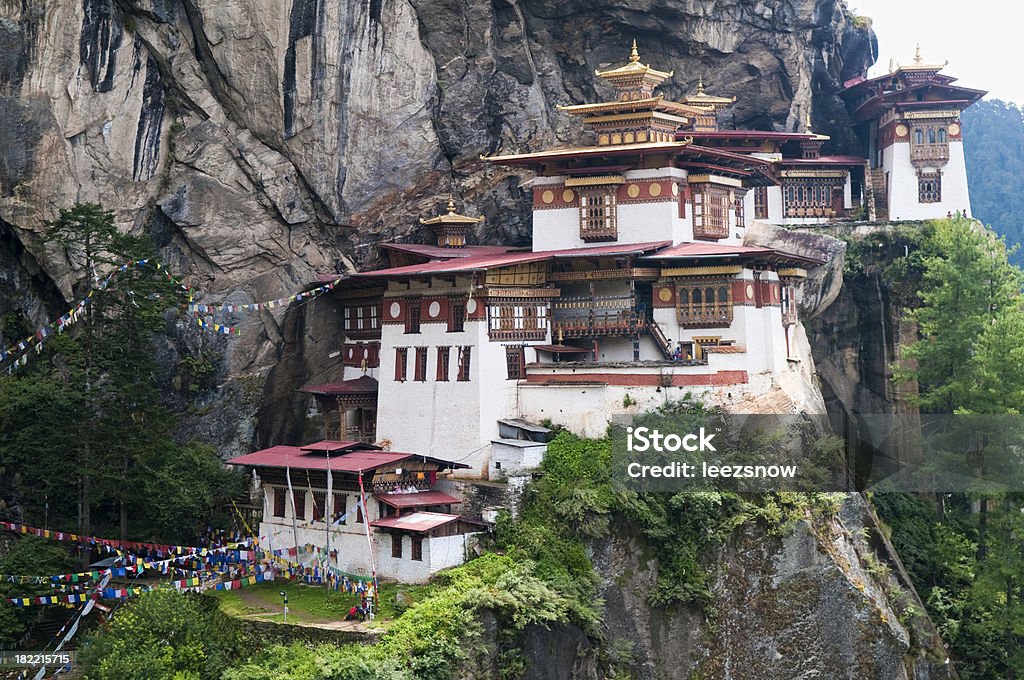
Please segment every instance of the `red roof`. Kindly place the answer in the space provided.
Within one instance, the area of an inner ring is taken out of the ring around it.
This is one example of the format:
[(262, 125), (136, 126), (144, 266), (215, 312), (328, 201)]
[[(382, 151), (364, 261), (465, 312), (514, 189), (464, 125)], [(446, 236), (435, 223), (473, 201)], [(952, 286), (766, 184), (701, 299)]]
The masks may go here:
[(715, 131), (677, 131), (676, 138), (692, 137), (696, 139), (726, 139), (730, 140), (739, 139), (760, 139), (786, 141), (812, 139), (815, 133), (782, 132), (750, 130), (717, 130)]
[(823, 263), (817, 259), (776, 250), (770, 248), (712, 243), (692, 242), (694, 243), (683, 243), (650, 255), (645, 259), (697, 259), (734, 257), (745, 258), (761, 257), (778, 262), (784, 262), (797, 263), (805, 265), (818, 265)]
[(775, 252), (768, 248), (710, 243), (693, 242), (691, 243), (683, 243), (660, 251), (649, 257), (662, 258), (713, 257), (749, 255), (766, 255)]
[(371, 526), (379, 528), (390, 528), (424, 533), (459, 519), (458, 515), (428, 512), (415, 512), (408, 515), (398, 516), (391, 516), (371, 522)]
[(821, 156), (817, 158), (783, 158), (780, 165), (804, 165), (808, 166), (821, 165), (859, 166), (867, 164), (867, 159), (858, 156), (846, 155), (833, 155), (829, 156)]
[(375, 498), (388, 505), (397, 508), (419, 507), (437, 505), (448, 505), (462, 503), (460, 498), (438, 491), (426, 491), (415, 493), (380, 493), (374, 494)]
[(358, 378), (339, 382), (305, 386), (301, 387), (298, 391), (324, 396), (331, 396), (347, 394), (376, 394), (378, 391), (378, 381), (370, 376), (362, 376)]
[(454, 469), (470, 467), (468, 465), (410, 453), (392, 452), (377, 450), (360, 450), (344, 452), (339, 455), (329, 457), (321, 454), (319, 450), (312, 450), (291, 446), (275, 446), (228, 460), (228, 464), (256, 467), (287, 467), (311, 470), (328, 470), (328, 463), (331, 471), (356, 473), (372, 471), (384, 467), (391, 467), (404, 460), (415, 459), (436, 463), (442, 468)]
[(305, 446), (299, 447), (301, 451), (308, 452), (321, 452), (330, 453), (360, 450), (380, 450), (381, 447), (356, 441), (347, 440), (347, 441), (322, 440)]
[(522, 247), (485, 245), (477, 246), (466, 246), (458, 248), (443, 247), (435, 245), (396, 243), (379, 243), (378, 246), (385, 249), (414, 254), (423, 256), (429, 259), (446, 259), (463, 258), (484, 255), (494, 255), (522, 251)]
[(507, 253), (495, 255), (482, 255), (451, 260), (443, 260), (365, 272), (353, 275), (357, 277), (404, 277), (486, 270), (492, 268), (545, 260), (555, 258), (609, 256), (646, 253), (670, 245), (672, 241), (659, 241), (630, 244), (622, 244), (533, 252)]

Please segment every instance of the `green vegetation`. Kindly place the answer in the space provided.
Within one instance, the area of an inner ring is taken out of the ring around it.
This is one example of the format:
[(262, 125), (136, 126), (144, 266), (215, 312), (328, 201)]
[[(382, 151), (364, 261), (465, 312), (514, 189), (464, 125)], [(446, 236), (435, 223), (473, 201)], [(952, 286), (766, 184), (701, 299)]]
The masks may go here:
[[(1020, 677), (1024, 670), (1024, 498), (1021, 494), (961, 493), (929, 497), (881, 493), (873, 499), (931, 617), (950, 646), (960, 677), (966, 680)], [(965, 219), (939, 221), (922, 230), (915, 252), (891, 265), (919, 278), (922, 284), (911, 317), (918, 323), (920, 339), (904, 349), (904, 355), (916, 362), (895, 372), (895, 380), (918, 380), (920, 407), (932, 413), (1018, 413), (1024, 401), (1024, 310), (1021, 306), (1022, 272), (1009, 264), (1003, 242)]]
[[(0, 573), (31, 576), (68, 573), (76, 570), (80, 563), (67, 547), (42, 538), (25, 537), (11, 540), (6, 553), (0, 559)], [(0, 648), (15, 649), (15, 642), (25, 634), (29, 625), (45, 614), (43, 608), (33, 607), (20, 608), (6, 605), (0, 608)], [(52, 594), (51, 584), (9, 583), (0, 583), (0, 598), (15, 597), (27, 597)]]
[[(86, 274), (74, 293), (89, 300), (78, 322), (67, 332), (48, 336), (44, 352), (12, 376), (0, 376), (0, 460), (16, 471), (15, 488), (32, 490), (19, 498), (24, 521), (92, 534), (177, 543), (194, 541), (209, 527), (227, 524), (223, 511), (226, 499), (243, 488), (241, 476), (225, 470), (211, 447), (196, 442), (181, 445), (174, 440), (179, 415), (164, 404), (161, 387), (171, 382), (167, 370), (156, 363), (154, 337), (167, 328), (166, 313), (182, 302), (183, 292), (154, 267), (132, 267), (118, 272), (105, 287), (104, 278), (125, 262), (152, 256), (152, 245), (143, 239), (117, 232), (112, 213), (93, 203), (62, 210), (58, 220), (48, 223), (47, 240), (63, 249), (69, 260)], [(190, 383), (201, 384), (205, 358), (190, 365)]]
[(172, 678), (184, 680), (219, 677), (232, 659), (242, 651), (243, 640), (237, 627), (223, 614), (218, 611), (214, 602), (208, 598), (165, 590), (157, 590), (145, 594), (125, 605), (110, 622), (80, 650), (79, 659), (84, 678), (99, 680), (151, 680), (157, 678)]
[[(974, 215), (1005, 237), (1012, 246), (1024, 243), (1024, 222), (1019, 218), (1024, 212), (1024, 111), (1015, 104), (996, 99), (981, 101), (965, 110), (962, 116), (964, 128), (964, 150)], [(1018, 250), (1010, 257), (1018, 266), (1024, 264), (1024, 251)]]

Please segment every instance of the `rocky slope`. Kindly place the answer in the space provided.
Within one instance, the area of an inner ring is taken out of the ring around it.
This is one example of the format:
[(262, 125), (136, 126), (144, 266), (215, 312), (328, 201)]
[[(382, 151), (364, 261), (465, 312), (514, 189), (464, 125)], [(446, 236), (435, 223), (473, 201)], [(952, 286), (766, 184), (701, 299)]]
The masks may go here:
[[(677, 74), (663, 89), (668, 97), (682, 97), (702, 75), (710, 91), (736, 95), (735, 125), (794, 130), (810, 107), (816, 128), (833, 134), (837, 151), (845, 144), (845, 114), (835, 95), (841, 80), (863, 71), (874, 59), (874, 34), (856, 26), (839, 0), (634, 0), (614, 3), (538, 0), (469, 0), (465, 2), (296, 0), (289, 5), (242, 0), (226, 3), (207, 0), (0, 0), (0, 256), (13, 263), (0, 287), (0, 306), (38, 326), (70, 299), (82, 273), (73, 271), (63, 254), (39, 241), (41, 222), (76, 202), (97, 201), (115, 210), (121, 228), (153, 235), (163, 258), (208, 300), (266, 300), (297, 289), (318, 273), (368, 265), (377, 260), (373, 243), (382, 239), (423, 240), (414, 217), (434, 210), (439, 195), (452, 191), (489, 218), (476, 236), (479, 242), (528, 242), (528, 205), (517, 174), (483, 167), (478, 155), (581, 141), (581, 130), (555, 105), (598, 99), (592, 69), (624, 58), (631, 38), (637, 38), (645, 59)], [(223, 377), (266, 376), (282, 352), (282, 318), (269, 315), (239, 320), (245, 335), (231, 347), (212, 343), (226, 358)]]

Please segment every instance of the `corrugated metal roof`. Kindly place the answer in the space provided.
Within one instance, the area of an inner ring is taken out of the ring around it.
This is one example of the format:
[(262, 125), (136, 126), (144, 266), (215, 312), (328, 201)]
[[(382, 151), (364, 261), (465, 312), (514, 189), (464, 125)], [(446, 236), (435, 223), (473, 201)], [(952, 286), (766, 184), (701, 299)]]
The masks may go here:
[(374, 494), (375, 498), (388, 505), (396, 508), (419, 507), (437, 505), (461, 504), (461, 499), (440, 491), (425, 491), (416, 493), (382, 493)]
[(671, 240), (628, 244), (620, 244), (545, 251), (495, 254), (489, 254), (450, 260), (443, 260), (365, 272), (352, 275), (356, 277), (372, 278), (377, 277), (402, 277), (475, 271), (558, 258), (609, 256), (644, 253), (671, 245)]
[[(348, 450), (336, 456), (322, 456), (322, 450), (313, 450), (292, 446), (275, 446), (228, 460), (228, 464), (256, 467), (287, 467), (312, 470), (327, 470), (329, 464), (331, 471), (350, 472), (368, 472), (384, 467), (394, 466), (403, 460), (416, 459), (438, 464), (442, 469), (463, 469), (471, 466), (465, 464), (411, 453), (393, 452), (378, 450)], [(377, 448), (370, 445), (353, 442), (352, 444), (367, 448)]]
[(372, 527), (398, 529), (423, 533), (460, 519), (457, 515), (427, 512), (415, 512), (401, 517), (387, 517), (370, 523)]
[(317, 395), (328, 396), (332, 396), (344, 394), (374, 394), (378, 392), (378, 380), (369, 376), (362, 376), (358, 378), (339, 382), (305, 386), (301, 387), (298, 391)]
[(711, 243), (683, 243), (660, 251), (650, 256), (652, 258), (676, 258), (722, 256), (755, 255), (765, 255), (773, 253), (772, 249), (760, 247)]
[(302, 451), (309, 452), (324, 452), (329, 453), (360, 450), (380, 450), (381, 447), (352, 440), (341, 441), (327, 440), (323, 440), (311, 444), (299, 447)]

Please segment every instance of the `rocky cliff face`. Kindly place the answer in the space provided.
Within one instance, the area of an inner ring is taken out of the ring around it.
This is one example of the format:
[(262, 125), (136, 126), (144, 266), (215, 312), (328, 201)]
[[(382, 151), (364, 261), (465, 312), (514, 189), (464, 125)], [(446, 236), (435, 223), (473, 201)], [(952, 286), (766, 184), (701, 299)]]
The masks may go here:
[[(275, 298), (308, 282), (316, 272), (343, 270), (376, 262), (374, 243), (380, 239), (425, 240), (413, 218), (434, 209), (439, 195), (452, 191), (489, 218), (475, 237), (480, 242), (528, 242), (529, 207), (515, 172), (483, 168), (478, 155), (582, 141), (580, 128), (555, 105), (598, 99), (592, 69), (623, 59), (630, 40), (636, 37), (646, 60), (677, 73), (663, 88), (668, 97), (682, 97), (702, 75), (710, 91), (738, 96), (732, 119), (737, 126), (794, 129), (810, 107), (816, 128), (833, 134), (837, 151), (846, 144), (845, 114), (835, 95), (842, 80), (863, 71), (874, 59), (874, 35), (854, 25), (840, 0), (721, 0), (714, 2), (639, 0), (621, 3), (536, 0), (470, 0), (466, 2), (295, 0), (290, 4), (193, 0), (0, 0), (0, 217), (5, 255), (33, 274), (10, 281), (5, 301), (37, 325), (56, 312), (81, 276), (58, 251), (38, 240), (42, 221), (76, 202), (97, 201), (115, 210), (122, 229), (152, 234), (164, 259), (209, 300)], [(264, 375), (279, 359), (282, 333), (280, 314), (242, 320), (244, 356), (230, 349), (227, 373)]]

